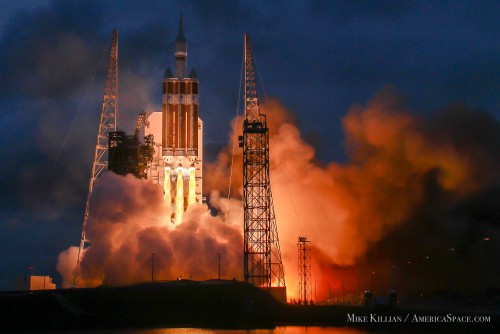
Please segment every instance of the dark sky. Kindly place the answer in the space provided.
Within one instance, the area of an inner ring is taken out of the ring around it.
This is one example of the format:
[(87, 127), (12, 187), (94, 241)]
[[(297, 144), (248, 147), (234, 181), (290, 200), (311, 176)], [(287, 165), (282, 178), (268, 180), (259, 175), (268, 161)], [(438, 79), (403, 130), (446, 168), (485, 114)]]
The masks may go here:
[(161, 79), (166, 66), (173, 66), (173, 41), (177, 33), (179, 12), (183, 14), (185, 35), (188, 41), (188, 67), (194, 66), (200, 79), (200, 114), (205, 123), (205, 142), (211, 158), (226, 141), (230, 120), (236, 115), (244, 33), (251, 34), (261, 96), (276, 97), (296, 115), (303, 134), (317, 148), (319, 162), (345, 159), (341, 119), (354, 103), (365, 103), (386, 85), (391, 85), (405, 98), (410, 109), (417, 114), (431, 114), (452, 104), (462, 103), (475, 110), (484, 110), (500, 120), (500, 44), (498, 40), (499, 1), (293, 1), (254, 2), (248, 1), (73, 1), (3, 0), (0, 15), (0, 117), (2, 158), (0, 180), (0, 290), (13, 288), (15, 279), (27, 272), (28, 266), (35, 266), (35, 273), (56, 276), (55, 266), (59, 252), (79, 242), (88, 183), (99, 118), (112, 29), (119, 29), (120, 127), (131, 132), (138, 113), (145, 109), (158, 111), (161, 101)]

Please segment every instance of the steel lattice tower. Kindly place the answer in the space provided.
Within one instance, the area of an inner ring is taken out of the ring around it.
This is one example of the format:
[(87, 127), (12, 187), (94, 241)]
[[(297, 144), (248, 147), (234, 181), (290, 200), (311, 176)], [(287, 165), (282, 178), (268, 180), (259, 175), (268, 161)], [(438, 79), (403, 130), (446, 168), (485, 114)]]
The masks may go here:
[(106, 78), (102, 108), (92, 169), (84, 217), (80, 244), (75, 275), (74, 285), (76, 286), (79, 266), (83, 254), (83, 250), (88, 242), (86, 231), (90, 207), (90, 201), (95, 181), (108, 166), (108, 155), (109, 133), (116, 131), (117, 127), (118, 84), (118, 30), (113, 30), (109, 62)]
[[(254, 72), (252, 53), (249, 36), (245, 33), (245, 83), (244, 102), (245, 118), (243, 126), (243, 136), (239, 136), (239, 143), (243, 150), (243, 175), (244, 209), (244, 275), (245, 281), (256, 286), (269, 289), (276, 287), (286, 288), (273, 202), (270, 184), (269, 167), (269, 133), (266, 120), (266, 115), (260, 112)], [(286, 301), (286, 290), (284, 297)]]
[(311, 252), (310, 243), (306, 237), (300, 237), (299, 235), (297, 244), (298, 250), (298, 263), (299, 285), (299, 289), (298, 293), (300, 301), (305, 302), (312, 300), (311, 270)]

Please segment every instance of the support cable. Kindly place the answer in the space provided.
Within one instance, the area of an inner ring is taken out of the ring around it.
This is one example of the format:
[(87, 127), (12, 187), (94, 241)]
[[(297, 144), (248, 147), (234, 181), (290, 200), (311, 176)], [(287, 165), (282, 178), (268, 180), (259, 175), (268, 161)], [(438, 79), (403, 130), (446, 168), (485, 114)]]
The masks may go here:
[(238, 126), (239, 112), (241, 96), (241, 90), (243, 78), (244, 66), (244, 57), (243, 55), (240, 73), (240, 78), (238, 96), (236, 113), (234, 134), (233, 139), (232, 153), (231, 158), (230, 173), (228, 193), (227, 200), (226, 216), (226, 220), (228, 219), (229, 215), (229, 203), (231, 192), (232, 180), (235, 151), (235, 148), (237, 140), (237, 130)]
[(283, 169), (281, 171), (284, 178), (285, 182), (292, 205), (296, 219), (296, 221), (299, 227), (302, 236), (303, 235), (304, 235), (297, 212), (289, 186), (285, 172), (283, 167)]
[[(283, 167), (281, 170), (287, 189), (294, 211), (296, 219), (296, 221), (299, 227), (302, 236), (303, 235), (304, 235), (303, 231), (296, 209), (290, 189), (286, 176), (285, 172)], [(256, 77), (258, 77), (262, 90), (264, 99), (267, 99), (267, 95), (265, 87), (263, 81), (261, 72), (259, 69), (257, 61), (255, 55), (253, 55), (253, 59), (255, 66)]]
[[(86, 87), (85, 92), (80, 102), (76, 112), (74, 116), (62, 142), (53, 161), (48, 173), (46, 179), (43, 189), (48, 189), (49, 183), (50, 185), (50, 180), (53, 174), (60, 157), (66, 146), (69, 139), (71, 133), (73, 132), (74, 126), (81, 113), (84, 104), (87, 99), (89, 91), (91, 86), (94, 82), (98, 72), (101, 66), (107, 51), (109, 49), (107, 45), (102, 54), (97, 67), (92, 76)], [(34, 210), (38, 209), (40, 203), (38, 200)]]

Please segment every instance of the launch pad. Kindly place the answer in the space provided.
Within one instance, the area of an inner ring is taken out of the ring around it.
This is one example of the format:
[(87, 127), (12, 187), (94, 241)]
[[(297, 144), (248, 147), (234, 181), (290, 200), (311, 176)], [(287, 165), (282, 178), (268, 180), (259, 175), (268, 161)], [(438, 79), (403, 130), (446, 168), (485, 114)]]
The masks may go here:
[[(128, 135), (123, 131), (116, 131), (116, 120), (118, 100), (118, 33), (114, 31), (107, 81), (96, 150), (94, 166), (106, 165), (109, 170), (121, 175), (132, 174), (141, 179), (149, 179), (162, 188), (164, 202), (171, 217), (165, 220), (173, 227), (182, 224), (184, 212), (192, 205), (202, 203), (203, 163), (203, 123), (199, 116), (198, 77), (194, 68), (187, 74), (187, 42), (184, 36), (181, 16), (178, 34), (174, 44), (174, 72), (167, 66), (162, 81), (162, 112), (141, 112), (138, 118), (135, 135)], [(244, 244), (243, 251), (244, 263), (243, 274), (246, 282), (265, 290), (282, 302), (286, 302), (286, 287), (270, 181), (269, 162), (269, 132), (266, 116), (259, 107), (250, 37), (245, 33), (244, 46), (244, 113), (243, 134), (240, 138), (240, 145), (243, 149), (243, 199), (244, 219), (243, 228)], [(85, 246), (90, 244), (86, 231), (90, 200), (87, 204), (75, 275), (74, 286), (78, 281), (79, 267)], [(89, 191), (89, 199), (92, 194), (93, 184), (98, 176), (93, 171)], [(110, 138), (106, 146), (101, 142), (106, 133)], [(108, 120), (112, 115), (114, 122), (113, 128), (108, 124)]]
[[(475, 331), (496, 333), (500, 315), (485, 311), (482, 316), (489, 317), (491, 321), (486, 323), (416, 323), (410, 322), (403, 324), (395, 322), (366, 323), (349, 321), (353, 316), (370, 318), (374, 310), (353, 306), (303, 306), (279, 303), (261, 289), (247, 283), (230, 281), (213, 280), (209, 281), (174, 281), (166, 283), (143, 284), (126, 287), (109, 287), (21, 292), (0, 292), (0, 311), (5, 321), (0, 322), (0, 332), (63, 331), (102, 329), (163, 328), (188, 327), (232, 329), (273, 328), (277, 326), (315, 326), (368, 328), (382, 330), (391, 329), (420, 330), (424, 332), (442, 330), (449, 332), (469, 333)], [(397, 309), (393, 310), (378, 310), (375, 316), (389, 318), (404, 317), (408, 314), (419, 317), (431, 316), (446, 316), (450, 311), (427, 311), (419, 309)], [(454, 310), (453, 316), (474, 317), (477, 313)]]

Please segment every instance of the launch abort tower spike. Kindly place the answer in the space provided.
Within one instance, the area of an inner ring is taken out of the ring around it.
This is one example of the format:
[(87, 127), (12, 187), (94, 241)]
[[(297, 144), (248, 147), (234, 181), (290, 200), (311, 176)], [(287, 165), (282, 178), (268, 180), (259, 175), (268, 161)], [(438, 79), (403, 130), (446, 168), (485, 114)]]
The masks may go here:
[(240, 147), (243, 147), (243, 175), (244, 209), (244, 275), (245, 281), (259, 287), (266, 289), (281, 301), (286, 301), (286, 289), (277, 228), (270, 184), (269, 169), (269, 133), (265, 114), (260, 112), (254, 72), (253, 60), (249, 36), (245, 33), (245, 81), (244, 102), (245, 118), (243, 126), (243, 136), (240, 136)]
[(90, 206), (90, 199), (92, 194), (94, 183), (103, 171), (107, 169), (108, 161), (108, 149), (109, 133), (116, 131), (117, 125), (118, 84), (118, 31), (113, 29), (112, 42), (108, 68), (106, 78), (102, 108), (92, 169), (84, 217), (82, 232), (75, 273), (74, 285), (76, 286), (78, 278), (78, 272), (80, 263), (82, 259), (83, 250), (88, 242), (86, 232)]

